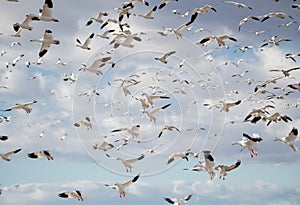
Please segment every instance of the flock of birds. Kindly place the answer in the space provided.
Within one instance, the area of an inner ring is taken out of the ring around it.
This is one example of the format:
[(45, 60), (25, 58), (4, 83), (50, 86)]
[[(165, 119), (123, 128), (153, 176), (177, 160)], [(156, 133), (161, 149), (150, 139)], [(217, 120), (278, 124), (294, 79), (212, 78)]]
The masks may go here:
[[(76, 38), (76, 47), (85, 50), (91, 50), (91, 43), (96, 36), (103, 39), (110, 40), (111, 50), (103, 51), (103, 55), (89, 64), (82, 64), (78, 72), (89, 72), (98, 76), (104, 76), (103, 67), (118, 67), (118, 61), (110, 55), (121, 47), (130, 48), (134, 47), (136, 43), (144, 43), (143, 32), (134, 33), (126, 20), (135, 16), (143, 18), (148, 21), (155, 18), (155, 13), (163, 9), (168, 9), (168, 4), (175, 3), (179, 0), (163, 0), (160, 4), (152, 6), (145, 0), (132, 0), (122, 3), (116, 10), (118, 18), (110, 18), (111, 14), (101, 10), (98, 16), (89, 18), (86, 23), (86, 27), (99, 23), (102, 34), (91, 33), (84, 41)], [(292, 117), (278, 112), (270, 112), (276, 109), (277, 105), (274, 100), (280, 100), (289, 95), (299, 96), (300, 83), (293, 81), (293, 73), (299, 72), (300, 67), (291, 67), (293, 68), (269, 69), (270, 73), (281, 73), (262, 82), (255, 82), (251, 79), (246, 79), (249, 85), (257, 83), (249, 99), (254, 96), (262, 96), (270, 94), (266, 97), (262, 97), (263, 102), (268, 103), (261, 107), (251, 109), (241, 122), (255, 124), (261, 121), (266, 122), (266, 126), (282, 121), (288, 123), (293, 121)], [(159, 124), (162, 120), (156, 116), (160, 113), (172, 108), (171, 97), (163, 93), (155, 92), (151, 93), (143, 92), (140, 97), (132, 94), (130, 88), (138, 86), (140, 81), (132, 76), (128, 79), (116, 79), (115, 82), (121, 81), (121, 88), (125, 97), (134, 99), (140, 103), (141, 115), (146, 116), (152, 124)], [(122, 144), (118, 145), (109, 141), (107, 136), (103, 137), (103, 142), (100, 144), (96, 143), (90, 146), (95, 150), (102, 150), (107, 158), (120, 161), (126, 172), (130, 173), (134, 170), (132, 164), (145, 158), (147, 153), (154, 154), (161, 145), (157, 145), (150, 149), (146, 150), (137, 157), (126, 159), (111, 155), (108, 150), (119, 150), (133, 141), (140, 143), (139, 138), (140, 125), (136, 124), (129, 127), (121, 127), (111, 130), (110, 134), (125, 133), (126, 137), (120, 140)], [(198, 159), (203, 155), (204, 161), (184, 170), (208, 173), (212, 181), (216, 176), (215, 170), (219, 172), (219, 178), (224, 180), (229, 172), (241, 166), (241, 160), (237, 160), (235, 163), (226, 165), (222, 164), (216, 164), (213, 155), (213, 150), (202, 150), (195, 152), (189, 149), (181, 152), (171, 154), (166, 160), (166, 164), (170, 164), (178, 159), (183, 159), (189, 161), (190, 156)], [(220, 9), (207, 4), (202, 7), (192, 9), (192, 12), (182, 12), (173, 9), (173, 13), (189, 20), (175, 28), (166, 28), (157, 35), (174, 37), (179, 40), (183, 37), (184, 33), (189, 31), (203, 15), (209, 12), (218, 13)], [(25, 15), (23, 22), (13, 23), (13, 29), (16, 33), (9, 35), (16, 38), (21, 38), (24, 31), (32, 31), (34, 22), (42, 21), (54, 23), (60, 23), (59, 19), (52, 15), (54, 6), (52, 0), (45, 0), (39, 14), (30, 13)], [(211, 54), (217, 49), (229, 49), (233, 47), (229, 42), (239, 42), (237, 38), (231, 35), (226, 34), (222, 35), (207, 35), (195, 43), (206, 48), (213, 40), (218, 44), (210, 53), (205, 53), (206, 60), (213, 61)], [(32, 39), (31, 42), (40, 42), (41, 46), (38, 52), (38, 60), (35, 62), (36, 66), (41, 66), (45, 55), (51, 55), (50, 46), (55, 45), (60, 45), (62, 41), (54, 39), (52, 30), (46, 29), (41, 39)], [(243, 133), (241, 141), (232, 141), (232, 145), (238, 145), (249, 152), (251, 158), (258, 155), (257, 144), (264, 140), (257, 132), (250, 135)], [(250, 21), (257, 21), (264, 22), (271, 18), (288, 19), (295, 23), (297, 18), (282, 12), (272, 12), (259, 16), (250, 15), (240, 20), (237, 29), (241, 33), (245, 24)], [(228, 113), (237, 106), (241, 106), (246, 100), (242, 99), (232, 100), (225, 99), (216, 104), (203, 102), (202, 106), (211, 109), (218, 109), (222, 112)], [(282, 137), (275, 137), (274, 140), (282, 143), (296, 152), (298, 148), (294, 145), (298, 135), (298, 130), (296, 126), (291, 126), (291, 131)], [(142, 174), (140, 173), (127, 181), (104, 185), (117, 190), (121, 198), (126, 196), (125, 189), (139, 180)], [(26, 103), (20, 103), (1, 109), (2, 113), (11, 113), (18, 109), (30, 114), (38, 102), (34, 100)], [(272, 36), (264, 41), (258, 48), (262, 50), (269, 46), (279, 46), (284, 42), (288, 42), (293, 40), (285, 38), (280, 39), (276, 36)], [(32, 152), (27, 154), (28, 158), (36, 159), (43, 158), (50, 160), (55, 159), (48, 149)], [(165, 52), (151, 60), (159, 62), (163, 65), (169, 65), (169, 59), (176, 54), (176, 50)], [(86, 117), (82, 120), (76, 122), (72, 125), (77, 129), (93, 129), (93, 123), (91, 117)], [(83, 196), (80, 190), (68, 190), (57, 195), (62, 198), (75, 198), (83, 202)], [(164, 125), (156, 138), (161, 139), (166, 131), (180, 133), (182, 129), (171, 125)], [(180, 199), (165, 197), (165, 201), (172, 204), (182, 205), (191, 199), (192, 194)], [(13, 156), (23, 150), (20, 148), (0, 154), (1, 159), (9, 162)], [(284, 88), (280, 87), (275, 89), (283, 91), (278, 95), (265, 88), (278, 82), (286, 83)], [(233, 5), (240, 9), (256, 10), (250, 6), (234, 1), (223, 1), (224, 3)], [(76, 73), (64, 74), (62, 80), (74, 84), (77, 80)], [(144, 14), (135, 14), (135, 9), (140, 2), (146, 7), (150, 10)], [(77, 95), (86, 96), (91, 100), (93, 96), (100, 95), (96, 88)], [(6, 62), (6, 68), (13, 67), (24, 58), (24, 54), (17, 56), (12, 62)], [(300, 54), (287, 53), (284, 57), (296, 63)], [(11, 117), (1, 113), (1, 124), (12, 121)], [(246, 71), (232, 75), (232, 78), (242, 78), (252, 71)], [(183, 85), (189, 86), (193, 83), (186, 80), (177, 79), (172, 82), (178, 82)], [(254, 47), (252, 46), (244, 46), (237, 50), (243, 53)], [(297, 110), (299, 106), (299, 101), (291, 105), (286, 103), (286, 106)], [(290, 5), (291, 9), (300, 10), (300, 5), (294, 2)], [(177, 67), (183, 69), (188, 60), (184, 59)], [(7, 141), (10, 137), (6, 135), (0, 135), (0, 141)], [(156, 101), (166, 101), (162, 106), (156, 106)], [(236, 63), (232, 63), (237, 67), (241, 67), (242, 59)], [(66, 66), (59, 58), (57, 64)], [(194, 32), (205, 32), (204, 27)], [(32, 62), (27, 61), (26, 66), (30, 68)], [(3, 84), (0, 89), (10, 89)], [(256, 37), (264, 32), (255, 32)], [(178, 90), (177, 93), (185, 94), (183, 90)], [(2, 51), (1, 56), (6, 55), (6, 51)], [(18, 0), (6, 0), (12, 2), (18, 2)], [(203, 86), (208, 86), (208, 80)], [(231, 125), (237, 121), (230, 121)], [(222, 65), (227, 66), (228, 61)]]

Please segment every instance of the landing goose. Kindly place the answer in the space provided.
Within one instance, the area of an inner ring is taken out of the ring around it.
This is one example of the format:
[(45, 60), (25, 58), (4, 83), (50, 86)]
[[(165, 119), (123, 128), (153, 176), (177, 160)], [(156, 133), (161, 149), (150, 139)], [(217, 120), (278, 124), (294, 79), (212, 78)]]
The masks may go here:
[(288, 136), (280, 137), (275, 137), (274, 141), (278, 141), (292, 148), (294, 150), (292, 151), (297, 151), (297, 149), (294, 145), (293, 143), (294, 143), (297, 138), (298, 134), (298, 129), (294, 127), (293, 127), (291, 131), (289, 132)]
[(245, 150), (243, 149), (248, 149), (250, 153), (251, 158), (252, 157), (255, 155), (256, 156), (258, 154), (257, 151), (256, 143), (262, 141), (262, 139), (257, 133), (253, 133), (252, 137), (245, 133), (243, 133), (243, 137), (242, 140), (238, 141), (234, 141), (232, 144), (233, 145), (239, 145), (243, 147), (241, 151)]

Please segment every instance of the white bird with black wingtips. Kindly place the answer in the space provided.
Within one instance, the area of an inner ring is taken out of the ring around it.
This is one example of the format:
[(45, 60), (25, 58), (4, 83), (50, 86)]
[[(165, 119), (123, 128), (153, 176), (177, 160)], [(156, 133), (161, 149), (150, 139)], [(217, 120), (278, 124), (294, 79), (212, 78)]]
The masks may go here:
[(118, 191), (120, 198), (125, 197), (126, 195), (125, 188), (126, 188), (134, 183), (139, 179), (140, 175), (139, 173), (138, 175), (137, 175), (133, 178), (128, 181), (127, 181), (123, 183), (116, 183), (113, 185), (105, 184), (105, 186), (110, 187), (113, 189), (119, 190)]
[(280, 137), (275, 137), (274, 141), (278, 141), (281, 142), (286, 145), (292, 148), (294, 150), (292, 151), (297, 151), (297, 149), (294, 145), (295, 140), (297, 139), (298, 133), (298, 129), (294, 127), (293, 127), (291, 131), (289, 132), (288, 136), (281, 137), (279, 138)]
[(166, 202), (167, 201), (169, 203), (170, 203), (174, 205), (185, 205), (188, 200), (189, 202), (190, 198), (191, 200), (192, 194), (187, 195), (186, 197), (178, 199), (176, 198), (172, 198), (166, 197), (164, 198)]
[(157, 118), (153, 115), (156, 113), (160, 111), (165, 109), (171, 105), (172, 104), (169, 104), (165, 105), (161, 107), (156, 108), (153, 110), (149, 111), (143, 110), (143, 114), (144, 112), (149, 118), (151, 122), (155, 123), (157, 122)]
[(242, 140), (238, 141), (234, 141), (232, 144), (233, 145), (239, 145), (243, 147), (241, 151), (245, 150), (243, 149), (247, 149), (250, 151), (250, 155), (252, 158), (255, 154), (255, 156), (258, 154), (257, 151), (256, 143), (261, 141), (263, 140), (257, 133), (253, 133), (252, 137), (245, 133), (243, 133), (243, 137)]
[(42, 151), (38, 151), (30, 153), (27, 154), (28, 157), (33, 159), (44, 158), (49, 159), (47, 160), (52, 160), (54, 159), (52, 155), (51, 155), (49, 151), (45, 150), (40, 150)]
[(210, 180), (212, 180), (215, 176), (216, 175), (214, 171), (215, 164), (213, 156), (211, 155), (211, 151), (207, 150), (204, 150), (197, 153), (198, 156), (200, 153), (204, 153), (204, 155), (205, 163), (196, 164), (191, 170), (192, 171), (198, 171), (198, 172), (202, 171), (206, 171), (210, 176)]
[(86, 39), (84, 43), (82, 43), (77, 37), (76, 42), (79, 43), (75, 46), (78, 47), (79, 47), (86, 50), (91, 50), (91, 48), (89, 46), (91, 42), (92, 38), (93, 40), (94, 34), (93, 32), (92, 35), (91, 33), (87, 39)]
[(17, 153), (21, 151), (21, 149), (16, 149), (16, 150), (5, 153), (1, 154), (3, 153), (0, 153), (0, 157), (4, 160), (6, 161), (10, 161), (12, 160), (8, 157), (10, 156)]
[(44, 4), (43, 5), (42, 9), (40, 9), (40, 12), (38, 17), (41, 21), (50, 22), (58, 22), (60, 21), (52, 16), (53, 8), (53, 4), (52, 0), (45, 0)]
[(58, 196), (62, 198), (74, 198), (79, 200), (77, 201), (83, 201), (83, 199), (81, 191), (77, 190), (73, 191), (68, 191), (59, 193)]
[(22, 104), (18, 103), (14, 106), (7, 109), (1, 111), (10, 111), (20, 109), (22, 109), (26, 111), (26, 113), (30, 113), (32, 110), (32, 108), (28, 107), (31, 105), (37, 103), (37, 102), (35, 99), (34, 101)]
[(135, 125), (130, 128), (121, 128), (110, 131), (113, 132), (117, 132), (126, 131), (134, 138), (135, 138), (139, 135), (138, 130), (139, 132), (140, 125), (138, 124), (136, 125)]
[(218, 165), (214, 167), (214, 169), (219, 171), (220, 175), (220, 179), (221, 179), (225, 180), (225, 176), (227, 176), (227, 172), (228, 172), (235, 169), (240, 166), (241, 162), (241, 160), (237, 160), (237, 162), (233, 164), (229, 165)]
[(50, 47), (52, 44), (55, 45), (59, 45), (61, 41), (53, 39), (52, 31), (48, 29), (46, 30), (45, 30), (43, 38), (39, 39), (32, 39), (29, 41), (34, 42), (38, 42), (42, 43), (39, 51), (39, 56), (40, 58), (44, 56), (48, 51)]
[(165, 64), (167, 64), (167, 58), (173, 54), (177, 53), (175, 52), (177, 51), (172, 51), (168, 52), (164, 54), (162, 55), (164, 56), (159, 57), (155, 57), (154, 59), (159, 61)]
[(144, 159), (144, 157), (146, 156), (142, 155), (138, 157), (128, 159), (124, 159), (120, 157), (113, 157), (106, 153), (106, 156), (112, 159), (118, 160), (125, 166), (126, 170), (126, 172), (132, 172), (133, 166), (132, 168), (132, 163), (136, 162), (140, 160)]

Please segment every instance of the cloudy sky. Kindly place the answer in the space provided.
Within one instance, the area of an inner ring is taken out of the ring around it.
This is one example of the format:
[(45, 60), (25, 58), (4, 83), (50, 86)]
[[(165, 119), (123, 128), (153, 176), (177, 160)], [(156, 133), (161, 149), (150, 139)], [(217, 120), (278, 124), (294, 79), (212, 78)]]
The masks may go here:
[[(77, 199), (63, 199), (58, 197), (58, 192), (80, 190), (85, 201), (79, 203), (92, 205), (101, 203), (118, 204), (124, 203), (167, 204), (163, 197), (182, 198), (192, 193), (189, 204), (297, 204), (300, 199), (299, 174), (299, 150), (295, 152), (289, 147), (274, 141), (275, 137), (287, 136), (293, 127), (300, 129), (299, 110), (299, 90), (288, 88), (289, 84), (299, 83), (300, 70), (291, 71), (289, 77), (284, 77), (282, 72), (269, 70), (283, 70), (299, 67), (300, 53), (299, 9), (291, 7), (299, 1), (288, 0), (276, 2), (269, 0), (253, 1), (239, 1), (251, 8), (238, 8), (235, 4), (220, 0), (208, 1), (179, 0), (171, 2), (153, 13), (153, 19), (146, 19), (140, 16), (162, 3), (158, 0), (149, 1), (149, 6), (137, 1), (128, 18), (125, 14), (120, 24), (128, 23), (129, 27), (124, 26), (137, 40), (132, 40), (132, 46), (128, 47), (124, 38), (117, 40), (121, 44), (116, 48), (112, 41), (121, 31), (118, 23), (110, 23), (101, 29), (102, 23), (94, 22), (86, 27), (89, 17), (97, 17), (100, 11), (109, 13), (102, 20), (119, 19), (120, 8), (125, 1), (118, 0), (54, 1), (53, 15), (59, 22), (32, 21), (32, 31), (23, 29), (20, 37), (13, 37), (14, 31), (12, 25), (17, 22), (22, 22), (27, 14), (37, 14), (45, 1), (30, 1), (10, 2), (3, 0), (0, 4), (0, 53), (0, 109), (4, 110), (18, 103), (38, 101), (31, 106), (33, 112), (27, 113), (23, 110), (0, 111), (0, 135), (8, 136), (8, 140), (0, 142), (0, 154), (21, 148), (20, 152), (11, 156), (11, 161), (0, 160), (1, 173), (0, 178), (0, 203), (14, 205), (59, 204), (75, 204)], [(225, 180), (219, 179), (219, 174), (211, 181), (207, 173), (186, 171), (204, 160), (202, 155), (197, 159), (190, 155), (187, 160), (176, 160), (168, 165), (168, 157), (173, 153), (188, 151), (211, 150), (216, 165), (222, 164), (229, 165), (241, 159), (241, 166), (229, 173)], [(273, 122), (268, 127), (266, 122), (260, 121), (255, 124), (243, 121), (252, 109), (260, 109), (267, 105), (272, 105), (267, 116), (278, 112), (293, 119), (287, 123), (282, 121)], [(260, 135), (263, 139), (257, 146), (259, 154), (251, 158), (248, 150), (241, 151), (241, 147), (231, 143), (242, 139), (243, 133)], [(157, 122), (152, 122), (143, 111), (139, 99), (145, 99), (144, 94), (170, 97), (166, 99), (154, 99), (154, 107), (146, 108), (146, 112), (170, 104), (167, 108), (156, 113)], [(29, 40), (42, 38), (46, 29), (52, 31), (53, 38), (60, 41), (60, 45), (52, 45), (46, 54), (39, 60), (40, 43)], [(137, 174), (141, 176), (136, 183), (126, 189), (126, 198), (119, 198), (117, 191), (103, 185), (127, 181)], [(177, 39), (172, 30), (190, 21), (194, 8), (201, 8), (208, 4), (217, 11), (210, 10), (206, 13), (199, 13), (194, 22), (181, 30), (182, 37)], [(100, 67), (101, 75), (78, 69), (90, 65), (96, 60), (109, 57), (115, 65), (107, 64)], [(127, 173), (120, 161), (107, 157), (106, 153), (113, 157), (132, 158), (145, 154), (145, 158), (133, 164), (132, 172)], [(239, 22), (250, 14), (262, 20), (267, 13), (283, 11), (285, 18), (272, 17), (262, 22), (252, 19), (239, 27)], [(27, 153), (48, 149), (54, 160), (28, 158)], [(225, 39), (225, 46), (221, 46), (213, 39), (204, 45), (198, 43), (206, 37), (227, 35), (237, 40)], [(130, 128), (135, 125), (140, 125), (137, 137), (133, 139), (126, 131), (110, 132), (115, 129)], [(82, 42), (94, 32), (89, 51), (77, 47), (76, 38)], [(240, 100), (240, 104), (230, 108), (229, 112), (223, 112), (220, 101), (233, 102)], [(105, 152), (92, 146), (105, 142), (111, 143), (116, 147)], [(254, 92), (256, 86), (268, 80), (281, 77), (278, 81)], [(73, 126), (87, 117), (91, 120), (92, 128)], [(165, 64), (155, 59), (170, 51), (174, 51)], [(271, 44), (260, 47), (271, 39), (289, 39), (277, 45)], [(161, 137), (157, 137), (164, 126), (175, 126), (178, 130), (164, 131)], [(96, 36), (108, 30), (113, 30), (106, 39)], [(62, 80), (70, 75), (74, 76), (75, 82)], [(12, 61), (23, 54), (14, 67)], [(290, 53), (295, 55), (294, 60), (285, 56)], [(128, 144), (122, 145), (125, 138), (129, 138)], [(124, 89), (128, 89), (131, 95), (125, 95)], [(154, 147), (154, 153), (144, 152)], [(300, 148), (300, 143), (296, 139), (295, 146)], [(10, 122), (5, 121), (5, 117), (10, 117)]]

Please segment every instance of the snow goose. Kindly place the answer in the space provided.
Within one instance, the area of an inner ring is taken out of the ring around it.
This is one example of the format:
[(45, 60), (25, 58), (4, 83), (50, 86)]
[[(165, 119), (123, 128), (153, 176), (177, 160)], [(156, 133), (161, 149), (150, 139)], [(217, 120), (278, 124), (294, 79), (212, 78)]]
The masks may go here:
[(106, 31), (102, 34), (96, 34), (96, 36), (97, 36), (104, 39), (109, 39), (108, 34), (115, 32), (115, 29), (111, 29)]
[(30, 153), (27, 154), (28, 157), (34, 159), (42, 158), (46, 158), (48, 160), (52, 160), (54, 159), (52, 155), (51, 155), (49, 151), (45, 150), (40, 150), (42, 151), (38, 151)]
[(188, 161), (188, 156), (190, 153), (188, 149), (187, 151), (183, 152), (174, 153), (170, 155), (168, 159), (167, 164), (169, 164), (175, 160), (177, 158), (186, 159), (184, 160)]
[(8, 138), (8, 136), (4, 135), (0, 135), (0, 140), (2, 141), (6, 141)]
[(168, 130), (169, 131), (173, 131), (174, 129), (178, 132), (180, 132), (180, 130), (175, 126), (167, 126), (167, 125), (163, 127), (160, 132), (158, 136), (158, 138), (159, 138), (162, 136), (163, 132)]
[(139, 81), (135, 82), (134, 82), (127, 85), (122, 85), (121, 87), (123, 92), (125, 96), (131, 95), (131, 93), (129, 89), (129, 87), (136, 85), (141, 82)]
[(198, 154), (199, 154), (203, 153), (204, 155), (205, 163), (203, 164), (204, 163), (197, 164), (190, 170), (195, 171), (201, 172), (199, 171), (206, 171), (210, 176), (211, 181), (215, 176), (216, 175), (213, 169), (215, 165), (214, 159), (209, 150), (205, 150), (197, 153)]
[(174, 205), (185, 205), (187, 201), (191, 199), (192, 195), (192, 194), (188, 195), (186, 197), (178, 199), (177, 198), (173, 198), (165, 197), (164, 200), (168, 202), (169, 203), (170, 203)]
[(282, 19), (283, 19), (287, 16), (292, 19), (293, 19), (293, 17), (286, 14), (282, 12), (271, 12), (262, 16), (264, 17), (261, 19), (261, 22), (263, 22), (272, 17), (276, 17)]
[(225, 176), (227, 176), (227, 172), (231, 171), (231, 170), (235, 169), (240, 166), (241, 162), (240, 160), (237, 160), (237, 162), (231, 165), (218, 165), (214, 167), (214, 169), (219, 171), (220, 175), (219, 178), (225, 180)]
[(90, 119), (89, 117), (85, 117), (85, 120), (80, 121), (75, 123), (74, 124), (75, 127), (86, 126), (88, 130), (91, 129), (92, 129), (93, 124)]
[(265, 43), (260, 46), (261, 47), (263, 47), (269, 45), (269, 44), (272, 45), (281, 46), (279, 45), (283, 42), (288, 42), (292, 40), (283, 38), (281, 39), (275, 40), (271, 39)]
[(246, 23), (250, 20), (252, 19), (258, 21), (259, 21), (259, 18), (255, 16), (249, 15), (251, 16), (246, 17), (241, 20), (240, 20), (238, 28), (239, 32), (240, 30), (242, 25)]
[(293, 67), (295, 68), (285, 69), (287, 70), (281, 69), (282, 70), (278, 69), (272, 69), (268, 71), (273, 72), (282, 72), (285, 77), (289, 77), (290, 75), (289, 71), (290, 72), (295, 70), (299, 70), (300, 68), (300, 67)]
[(60, 41), (58, 40), (54, 40), (53, 38), (52, 31), (47, 29), (48, 30), (45, 30), (43, 38), (39, 39), (32, 39), (29, 41), (34, 42), (38, 42), (42, 43), (39, 51), (39, 57), (42, 58), (48, 51), (51, 45), (51, 44), (58, 45), (60, 44)]
[(78, 190), (74, 190), (76, 191), (68, 191), (59, 193), (58, 196), (62, 198), (74, 198), (80, 200), (78, 201), (83, 201), (82, 193)]
[(204, 44), (208, 42), (213, 39), (215, 39), (217, 42), (219, 46), (223, 46), (228, 47), (225, 45), (225, 41), (224, 40), (228, 39), (232, 41), (237, 42), (237, 39), (234, 38), (230, 36), (226, 35), (221, 35), (223, 36), (208, 36), (199, 41), (200, 44)]
[(242, 3), (233, 1), (224, 1), (225, 3), (229, 3), (234, 5), (239, 8), (248, 8), (250, 10), (254, 9), (253, 8), (246, 5)]
[(11, 116), (5, 117), (7, 116), (0, 115), (0, 123), (5, 122), (10, 122), (11, 120)]
[(138, 157), (128, 159), (124, 159), (120, 157), (113, 157), (106, 153), (106, 156), (112, 159), (118, 160), (125, 166), (126, 170), (126, 172), (132, 172), (133, 166), (132, 168), (132, 163), (136, 162), (140, 160), (144, 159), (144, 157), (146, 156), (142, 155)]
[(110, 185), (106, 184), (104, 185), (110, 187), (113, 189), (119, 190), (118, 191), (120, 198), (125, 197), (126, 195), (125, 188), (126, 188), (134, 183), (139, 179), (140, 175), (139, 173), (138, 175), (137, 175), (128, 181), (127, 181), (123, 183), (115, 183), (114, 185)]
[(96, 143), (92, 146), (93, 148), (93, 149), (97, 150), (97, 149), (101, 150), (105, 152), (110, 149), (114, 148), (116, 147), (112, 144), (105, 141), (99, 145)]
[(89, 65), (87, 65), (83, 63), (81, 67), (80, 66), (79, 71), (87, 71), (93, 73), (95, 73), (97, 75), (103, 75), (102, 71), (97, 68), (99, 68), (103, 67), (107, 62), (111, 60), (111, 57), (102, 57), (104, 58), (100, 58), (95, 60)]
[(133, 4), (128, 4), (127, 6), (122, 8), (118, 8), (116, 9), (119, 14), (118, 21), (120, 24), (122, 20), (123, 20), (124, 16), (128, 16), (126, 17), (129, 18), (131, 14), (130, 11), (130, 10), (134, 8)]
[(138, 125), (135, 125), (130, 128), (121, 128), (110, 131), (113, 132), (117, 132), (126, 131), (134, 138), (135, 138), (139, 135), (138, 130), (139, 132), (140, 125), (136, 124)]
[(167, 104), (161, 107), (159, 107), (153, 110), (149, 111), (144, 110), (143, 113), (145, 113), (149, 118), (151, 122), (155, 123), (157, 122), (157, 118), (153, 115), (156, 113), (160, 111), (165, 109), (171, 105), (172, 104)]
[(187, 27), (190, 23), (191, 22), (186, 22), (180, 25), (176, 28), (175, 29), (171, 29), (171, 32), (174, 34), (177, 39), (182, 38), (182, 36), (181, 31)]
[(293, 127), (291, 131), (289, 132), (288, 136), (282, 137), (278, 138), (280, 137), (275, 137), (274, 141), (278, 141), (290, 147), (295, 151), (297, 151), (297, 149), (293, 144), (297, 138), (298, 134), (298, 129), (294, 127)]
[(239, 105), (241, 102), (241, 100), (238, 100), (233, 102), (229, 102), (219, 101), (221, 102), (223, 107), (222, 107), (221, 111), (229, 112), (229, 108), (230, 108), (234, 106)]
[(286, 55), (285, 53), (285, 58), (288, 59), (290, 59), (294, 61), (295, 63), (296, 61), (296, 57), (299, 56), (300, 56), (300, 53), (296, 54), (288, 53)]
[(158, 147), (163, 146), (163, 144), (159, 144), (154, 146), (153, 147), (142, 152), (142, 155), (147, 154), (145, 153), (153, 154), (157, 151), (155, 151)]
[(11, 159), (8, 157), (10, 156), (17, 153), (21, 151), (21, 149), (16, 149), (16, 150), (5, 153), (4, 154), (0, 153), (0, 157), (4, 160), (6, 161), (10, 161)]
[(87, 26), (91, 25), (94, 21), (99, 23), (103, 23), (105, 21), (102, 19), (104, 16), (108, 16), (108, 13), (106, 12), (99, 12), (98, 16), (97, 17), (97, 18), (92, 17), (90, 18), (89, 19), (86, 24), (86, 26)]
[(63, 81), (70, 81), (70, 84), (74, 83), (77, 79), (78, 78), (76, 78), (74, 73), (69, 74), (71, 75), (65, 74), (64, 73)]
[(4, 110), (1, 111), (10, 111), (20, 109), (22, 109), (26, 111), (26, 113), (30, 113), (32, 110), (32, 108), (28, 107), (31, 105), (35, 103), (37, 103), (37, 101), (35, 100), (31, 102), (29, 102), (22, 104), (17, 103), (15, 106), (8, 108)]
[(173, 54), (177, 53), (175, 52), (177, 51), (171, 51), (169, 52), (168, 52), (162, 55), (164, 56), (160, 57), (155, 57), (154, 59), (159, 61), (165, 64), (167, 64), (167, 58)]
[(162, 0), (162, 1), (158, 8), (161, 9), (165, 7), (166, 5), (172, 1), (179, 1), (177, 0)]
[(143, 92), (142, 95), (143, 96), (145, 96), (147, 101), (147, 104), (153, 108), (154, 107), (154, 103), (153, 100), (156, 99), (168, 99), (171, 97), (165, 96), (150, 95), (146, 94), (148, 93)]
[[(266, 121), (267, 118), (266, 113), (269, 113), (263, 109), (252, 109), (250, 113), (248, 113), (244, 120), (244, 122), (246, 122), (250, 120), (251, 123), (256, 124), (256, 122), (257, 122), (262, 119), (264, 121)], [(252, 120), (249, 119), (252, 117)]]
[(280, 114), (280, 113), (277, 112), (273, 114), (272, 115), (267, 117), (268, 123), (267, 121), (267, 125), (268, 127), (271, 123), (272, 122), (277, 122), (282, 120), (287, 123), (288, 121), (292, 121), (292, 120), (289, 116)]
[(243, 137), (242, 140), (238, 141), (235, 141), (231, 144), (234, 145), (239, 145), (243, 147), (241, 151), (245, 150), (243, 149), (248, 149), (250, 152), (250, 156), (253, 157), (253, 156), (258, 154), (257, 151), (256, 143), (262, 141), (262, 139), (257, 133), (253, 133), (252, 137), (245, 133), (243, 133)]
[(100, 29), (102, 29), (108, 25), (110, 23), (115, 23), (115, 24), (119, 22), (115, 19), (108, 18), (110, 19), (105, 20), (100, 27)]
[[(123, 36), (121, 33), (120, 37), (122, 38), (119, 38), (115, 39), (113, 47), (115, 49), (119, 47), (121, 45), (125, 47), (129, 47), (130, 48), (134, 47), (133, 40), (138, 41), (142, 41), (142, 39), (136, 35), (139, 35), (137, 34), (132, 34), (130, 30), (127, 30), (123, 32)], [(124, 38), (125, 38), (123, 41), (119, 41)]]
[(206, 4), (206, 5), (200, 8), (195, 8), (192, 13), (191, 18), (188, 24), (188, 25), (194, 22), (196, 19), (199, 13), (206, 13), (211, 10), (215, 12), (217, 12), (217, 10), (213, 7), (210, 5)]
[(123, 7), (127, 7), (129, 5), (127, 4), (132, 4), (133, 5), (138, 2), (142, 2), (143, 3), (147, 6), (149, 6), (149, 2), (148, 2), (145, 0), (130, 0), (129, 2), (125, 2), (123, 5)]
[(275, 77), (267, 80), (255, 86), (254, 91), (255, 92), (257, 92), (259, 88), (266, 87), (267, 85), (272, 83), (273, 84), (277, 83), (277, 81), (285, 77), (280, 76), (282, 77)]
[(146, 13), (147, 14), (141, 15), (141, 14), (139, 15), (137, 15), (146, 19), (151, 19), (155, 18), (152, 16), (155, 11), (156, 11), (157, 7), (158, 6), (154, 6), (151, 10)]
[(24, 56), (24, 54), (21, 54), (15, 58), (11, 63), (12, 66), (16, 66), (16, 65)]
[(52, 16), (53, 8), (53, 4), (52, 0), (45, 0), (44, 4), (43, 5), (42, 9), (40, 9), (40, 12), (38, 17), (41, 21), (52, 22), (59, 22), (59, 20), (53, 17)]
[(79, 47), (83, 49), (89, 50), (92, 49), (88, 46), (90, 45), (91, 41), (93, 38), (94, 37), (94, 33), (93, 33), (91, 34), (90, 34), (88, 38), (87, 38), (83, 44), (81, 42), (78, 38), (76, 40), (78, 44), (77, 43), (76, 47)]
[(13, 24), (13, 27), (14, 31), (18, 32), (21, 29), (26, 29), (31, 31), (33, 28), (34, 27), (30, 26), (30, 24), (32, 21), (36, 21), (40, 20), (39, 18), (32, 14), (28, 14), (25, 19), (22, 23), (18, 23), (18, 22)]

